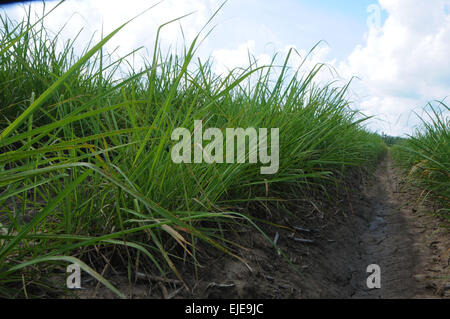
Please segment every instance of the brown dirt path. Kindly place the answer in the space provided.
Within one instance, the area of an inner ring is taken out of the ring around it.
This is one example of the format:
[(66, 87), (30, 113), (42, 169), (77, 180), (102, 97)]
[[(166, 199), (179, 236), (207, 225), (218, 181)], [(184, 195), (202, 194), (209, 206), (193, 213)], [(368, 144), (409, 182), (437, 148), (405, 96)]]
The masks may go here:
[[(450, 280), (449, 255), (445, 253), (450, 248), (449, 233), (444, 229), (439, 227), (439, 220), (429, 214), (431, 207), (417, 203), (418, 195), (416, 189), (407, 189), (397, 169), (393, 167), (392, 160), (388, 154), (376, 171), (373, 182), (369, 184), (365, 195), (370, 205), (369, 210), (365, 215), (369, 217), (368, 224), (368, 231), (362, 233), (359, 244), (363, 247), (361, 255), (361, 265), (375, 263), (381, 267), (381, 289), (368, 290), (364, 288), (357, 289), (352, 297), (360, 298), (434, 298), (447, 295), (445, 289)], [(362, 282), (364, 278), (360, 278)]]
[[(365, 214), (368, 218), (367, 223), (368, 229), (361, 234), (359, 244), (361, 248), (361, 267), (373, 264), (379, 265), (381, 269), (381, 289), (368, 290), (364, 287), (356, 287), (355, 293), (350, 297), (359, 298), (410, 298), (415, 296), (416, 285), (413, 276), (414, 268), (417, 263), (417, 257), (413, 251), (414, 238), (407, 230), (407, 221), (399, 209), (401, 205), (395, 195), (395, 187), (392, 177), (393, 173), (390, 159), (385, 159), (378, 168), (375, 174), (374, 182), (369, 185), (365, 195), (370, 205), (369, 207), (357, 207), (356, 210), (366, 210)], [(363, 276), (357, 276), (360, 282), (364, 283), (364, 278), (367, 274)]]

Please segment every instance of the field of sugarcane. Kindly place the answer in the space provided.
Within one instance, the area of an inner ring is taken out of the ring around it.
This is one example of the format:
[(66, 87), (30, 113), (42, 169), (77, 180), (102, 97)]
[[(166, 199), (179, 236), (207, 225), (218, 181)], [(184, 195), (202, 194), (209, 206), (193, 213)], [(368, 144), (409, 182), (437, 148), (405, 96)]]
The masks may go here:
[[(182, 261), (197, 265), (197, 247), (200, 242), (239, 259), (226, 231), (243, 224), (251, 225), (256, 233), (260, 231), (254, 213), (254, 206), (283, 211), (284, 201), (309, 192), (321, 193), (324, 200), (333, 200), (327, 189), (343, 186), (348, 171), (355, 168), (364, 169), (375, 165), (386, 148), (381, 137), (363, 128), (367, 119), (353, 108), (347, 98), (347, 86), (317, 85), (314, 78), (323, 66), (319, 64), (311, 70), (291, 70), (287, 63), (294, 52), (290, 52), (284, 64), (259, 67), (250, 61), (247, 69), (235, 69), (224, 75), (214, 75), (211, 63), (194, 59), (198, 37), (179, 55), (162, 53), (156, 37), (152, 55), (144, 68), (119, 75), (127, 56), (115, 60), (102, 48), (117, 32), (126, 32), (125, 24), (87, 48), (81, 56), (74, 55), (75, 40), (66, 42), (62, 50), (57, 49), (58, 36), (49, 36), (44, 23), (51, 11), (37, 21), (12, 21), (3, 15), (0, 29), (0, 297), (42, 297), (52, 289), (50, 276), (73, 262), (123, 298), (122, 293), (112, 286), (92, 261), (106, 251), (114, 251), (114, 267), (122, 267), (132, 273), (137, 269), (160, 276), (175, 276), (182, 280), (177, 265)], [(175, 142), (170, 137), (175, 128), (184, 127), (193, 133), (195, 120), (202, 120), (204, 128), (218, 128), (223, 131), (230, 127), (279, 128), (279, 167), (275, 175), (260, 174), (261, 163), (174, 163), (170, 154)], [(420, 166), (424, 177), (432, 189), (448, 199), (448, 121), (410, 140), (403, 149), (408, 150), (408, 165)], [(163, 27), (158, 30), (158, 37), (165, 32)]]
[(442, 207), (438, 212), (444, 217), (449, 218), (450, 214), (450, 121), (449, 114), (450, 108), (443, 102), (438, 102), (431, 103), (425, 108), (423, 115), (419, 116), (422, 122), (421, 127), (417, 128), (416, 132), (413, 136), (394, 145), (392, 149), (392, 154), (400, 166), (406, 170), (409, 181), (417, 185), (424, 190), (422, 198), (430, 197), (439, 201)]

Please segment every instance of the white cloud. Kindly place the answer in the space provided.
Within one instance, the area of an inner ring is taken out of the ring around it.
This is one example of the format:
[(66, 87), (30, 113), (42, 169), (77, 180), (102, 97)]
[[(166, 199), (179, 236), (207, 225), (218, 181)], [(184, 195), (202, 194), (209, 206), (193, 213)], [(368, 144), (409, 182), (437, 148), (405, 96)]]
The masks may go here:
[(313, 70), (313, 68), (320, 64), (324, 64), (320, 72), (318, 72), (314, 80), (315, 82), (324, 84), (328, 83), (336, 77), (334, 70), (337, 60), (335, 59), (330, 60), (329, 57), (331, 50), (327, 44), (323, 43), (319, 43), (313, 50), (312, 52), (299, 48), (294, 45), (287, 45), (282, 51), (283, 60), (286, 57), (290, 49), (292, 49), (289, 66), (294, 70), (299, 70), (299, 77)]
[[(330, 49), (326, 44), (320, 44), (311, 52), (298, 48), (294, 45), (287, 45), (278, 52), (271, 72), (275, 81), (281, 69), (290, 50), (292, 49), (288, 64), (291, 71), (290, 76), (299, 69), (299, 78), (308, 73), (316, 66), (323, 63), (327, 66), (321, 70), (315, 78), (315, 82), (327, 83), (334, 78), (336, 74), (332, 71), (337, 60), (328, 60)], [(256, 66), (258, 67), (271, 65), (273, 57), (273, 53), (256, 53), (255, 46), (256, 43), (253, 39), (239, 45), (234, 49), (221, 49), (213, 51), (212, 56), (214, 60), (214, 72), (217, 74), (226, 74), (235, 68), (246, 68), (250, 65), (249, 56), (250, 55), (252, 64), (256, 59)]]
[[(112, 38), (105, 47), (110, 53), (117, 48), (116, 54), (122, 56), (142, 46), (149, 51), (141, 53), (146, 56), (152, 56), (157, 30), (159, 26), (171, 20), (193, 12), (191, 16), (182, 19), (163, 28), (160, 37), (161, 44), (164, 54), (170, 46), (173, 50), (177, 45), (180, 50), (183, 46), (183, 39), (180, 26), (182, 26), (186, 42), (190, 43), (205, 24), (217, 8), (218, 4), (213, 0), (192, 0), (188, 1), (166, 0), (133, 21)], [(99, 41), (102, 29), (105, 36), (125, 22), (157, 3), (159, 1), (135, 0), (130, 1), (112, 0), (69, 0), (64, 3), (48, 16), (45, 21), (45, 26), (56, 34), (65, 23), (65, 28), (61, 35), (61, 39), (73, 39), (82, 28), (83, 30), (78, 39), (77, 54), (80, 54), (95, 31), (94, 43)], [(20, 21), (26, 15), (23, 6), (15, 6), (5, 9), (8, 17)], [(31, 2), (32, 11), (41, 16), (43, 2)], [(46, 5), (47, 11), (59, 2), (48, 2)]]
[(435, 0), (431, 1), (415, 0), (379, 0), (380, 6), (388, 12), (388, 17), (381, 29), (371, 28), (367, 34), (365, 44), (356, 47), (346, 61), (340, 63), (339, 68), (341, 75), (347, 77), (355, 75), (361, 78), (355, 89), (363, 96), (360, 101), (362, 109), (370, 115), (376, 115), (390, 123), (374, 122), (370, 127), (396, 135), (412, 132), (411, 126), (416, 123), (415, 117), (410, 113), (414, 109), (418, 110), (429, 101), (447, 97), (450, 93), (450, 17), (445, 8), (450, 5), (450, 0)]
[[(255, 49), (255, 40), (250, 40), (240, 45), (235, 49), (224, 49), (214, 50), (212, 53), (212, 57), (214, 60), (214, 72), (217, 74), (226, 74), (235, 68), (245, 68), (249, 67), (250, 63), (253, 63), (253, 59), (256, 59), (257, 66), (263, 66), (271, 64), (271, 57), (267, 54), (260, 54), (256, 56), (254, 55)], [(249, 53), (251, 59), (249, 61)]]

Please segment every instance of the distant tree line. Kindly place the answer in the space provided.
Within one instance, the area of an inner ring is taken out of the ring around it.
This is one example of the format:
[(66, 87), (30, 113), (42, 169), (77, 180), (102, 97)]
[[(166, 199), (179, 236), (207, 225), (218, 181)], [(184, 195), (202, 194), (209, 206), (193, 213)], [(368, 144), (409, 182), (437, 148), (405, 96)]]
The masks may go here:
[(406, 140), (406, 138), (399, 137), (395, 137), (387, 135), (383, 133), (382, 134), (381, 136), (386, 145), (391, 146), (392, 146)]

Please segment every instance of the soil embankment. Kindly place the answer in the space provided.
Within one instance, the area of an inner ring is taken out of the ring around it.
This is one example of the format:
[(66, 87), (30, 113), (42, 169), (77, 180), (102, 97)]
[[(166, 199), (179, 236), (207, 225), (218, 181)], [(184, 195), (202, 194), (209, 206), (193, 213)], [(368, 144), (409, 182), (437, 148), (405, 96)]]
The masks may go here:
[[(185, 267), (183, 276), (191, 290), (187, 291), (175, 280), (168, 281), (161, 278), (146, 278), (130, 288), (124, 280), (112, 281), (124, 292), (129, 291), (129, 297), (138, 298), (307, 298), (450, 298), (450, 233), (439, 218), (432, 215), (433, 206), (419, 202), (419, 191), (408, 186), (393, 164), (389, 153), (371, 177), (359, 186), (359, 191), (354, 191), (344, 200), (345, 209), (322, 213), (322, 222), (305, 223), (305, 218), (299, 219), (296, 227), (291, 224), (285, 229), (271, 227), (264, 229), (271, 238), (277, 237), (277, 241), (285, 256), (280, 255), (262, 235), (251, 229), (239, 235), (240, 244), (248, 248), (241, 251), (241, 256), (248, 261), (248, 266), (226, 255), (218, 255), (201, 266), (196, 280), (192, 268)], [(381, 267), (381, 289), (369, 289), (365, 283), (370, 274), (366, 272), (367, 266), (375, 263)], [(88, 289), (83, 292), (83, 297), (92, 297), (92, 290)], [(101, 289), (96, 292), (103, 294), (108, 292)]]

